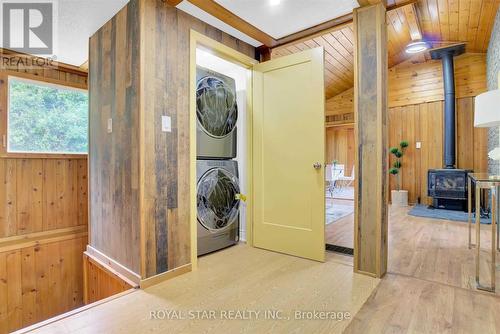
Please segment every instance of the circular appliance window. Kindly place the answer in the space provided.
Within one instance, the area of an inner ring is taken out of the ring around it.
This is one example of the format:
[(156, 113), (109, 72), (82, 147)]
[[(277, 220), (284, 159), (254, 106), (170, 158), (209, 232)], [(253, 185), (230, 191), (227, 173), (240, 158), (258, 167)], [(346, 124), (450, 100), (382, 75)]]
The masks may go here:
[(204, 227), (211, 231), (219, 231), (231, 225), (235, 220), (238, 214), (239, 206), (239, 200), (236, 199), (236, 196), (240, 191), (237, 178), (222, 168), (213, 168), (208, 171), (202, 176), (198, 182), (197, 197), (197, 209), (198, 219)]
[(235, 89), (223, 81), (213, 76), (206, 76), (198, 81), (197, 85), (196, 96), (197, 116), (198, 120), (206, 132), (211, 136), (220, 138), (225, 136), (230, 133), (236, 125), (238, 113), (236, 99), (236, 94)]

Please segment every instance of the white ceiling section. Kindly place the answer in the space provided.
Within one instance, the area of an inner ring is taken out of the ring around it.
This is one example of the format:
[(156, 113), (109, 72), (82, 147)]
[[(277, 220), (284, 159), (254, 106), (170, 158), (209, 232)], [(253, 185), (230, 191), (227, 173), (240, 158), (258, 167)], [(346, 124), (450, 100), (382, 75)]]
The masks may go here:
[(72, 65), (79, 66), (88, 60), (88, 48), (89, 38), (121, 9), (127, 4), (129, 0), (59, 0), (57, 5), (59, 14), (58, 17), (58, 29), (56, 38), (58, 39), (56, 54), (58, 61)]
[[(127, 4), (129, 0), (53, 0), (54, 5), (55, 17), (53, 23), (55, 25), (54, 32), (54, 45), (53, 55), (57, 61), (76, 66), (80, 66), (88, 60), (88, 50), (89, 38), (121, 9)], [(13, 34), (22, 34), (22, 30), (20, 29)], [(40, 0), (38, 0), (30, 0), (35, 3)], [(3, 41), (1, 41), (0, 46), (4, 46)], [(46, 55), (40, 55), (45, 57)]]
[(347, 14), (351, 13), (353, 9), (359, 7), (357, 0), (214, 0), (218, 3), (233, 13), (274, 38), (278, 39)]
[(258, 47), (262, 45), (262, 43), (252, 38), (236, 29), (204, 11), (188, 2), (189, 1), (185, 0), (175, 7), (191, 15), (212, 26), (217, 28), (222, 31), (251, 45), (255, 47)]

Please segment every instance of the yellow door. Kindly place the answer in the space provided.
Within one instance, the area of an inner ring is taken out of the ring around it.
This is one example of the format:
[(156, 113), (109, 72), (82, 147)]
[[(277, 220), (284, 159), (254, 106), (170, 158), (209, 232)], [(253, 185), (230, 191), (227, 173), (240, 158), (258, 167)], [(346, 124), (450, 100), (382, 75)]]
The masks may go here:
[(325, 248), (324, 232), (325, 228), (324, 170), (325, 149), (323, 48), (317, 48), (254, 65), (253, 99), (253, 141), (254, 219), (253, 242), (256, 247), (324, 262)]

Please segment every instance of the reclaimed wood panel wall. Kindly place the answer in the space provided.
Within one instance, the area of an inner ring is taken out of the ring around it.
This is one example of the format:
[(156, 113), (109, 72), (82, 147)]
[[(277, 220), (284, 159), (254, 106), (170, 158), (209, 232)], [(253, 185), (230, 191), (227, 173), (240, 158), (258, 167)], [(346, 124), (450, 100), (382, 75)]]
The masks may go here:
[[(87, 195), (87, 155), (76, 156), (33, 154), (9, 154), (2, 145), (0, 151), (0, 333), (7, 333), (79, 307), (83, 304), (83, 266), (82, 255), (87, 243), (88, 206)], [(71, 67), (55, 64), (51, 67), (27, 67), (33, 57), (2, 50), (0, 56), (2, 65), (10, 64), (8, 68), (0, 67), (0, 131), (2, 135), (6, 134), (7, 104), (8, 88), (7, 81), (8, 75), (57, 84), (86, 89), (87, 85), (87, 74)]]
[[(91, 232), (90, 245), (145, 279), (190, 263), (189, 131), (189, 34), (192, 29), (252, 57), (256, 56), (254, 48), (159, 0), (133, 0), (91, 38), (89, 67), (90, 83), (90, 111), (91, 133), (90, 148)], [(161, 116), (171, 116), (172, 132), (161, 131)], [(107, 133), (107, 118), (113, 118), (113, 133)]]
[[(190, 209), (189, 186), (189, 76), (190, 29), (193, 29), (209, 37), (251, 57), (256, 56), (254, 47), (242, 42), (171, 6), (160, 0), (143, 0), (144, 10), (144, 30), (156, 38), (144, 39), (143, 59), (145, 65), (142, 69), (144, 82), (143, 147), (143, 167), (141, 171), (144, 187), (141, 215), (146, 227), (144, 244), (146, 248), (144, 262), (145, 276), (149, 277), (190, 263), (190, 234), (189, 217)], [(161, 115), (171, 116), (172, 122), (172, 133), (161, 132)]]
[(356, 42), (354, 91), (355, 131), (356, 152), (355, 159), (356, 172), (355, 189), (355, 201), (354, 272), (366, 274), (377, 277), (383, 277), (387, 270), (387, 244), (388, 222), (387, 195), (387, 149), (387, 96), (387, 41), (386, 10), (384, 5), (380, 3), (372, 6), (354, 9), (354, 29)]
[[(90, 211), (90, 245), (136, 273), (140, 274), (140, 235), (139, 212), (139, 63), (139, 14), (138, 1), (132, 1), (90, 38), (89, 81), (90, 106), (89, 161)], [(108, 133), (108, 119), (112, 119), (112, 132)]]
[(349, 125), (347, 126), (330, 127), (326, 129), (326, 139), (327, 141), (326, 146), (327, 150), (326, 155), (326, 163), (331, 164), (333, 160), (337, 160), (338, 164), (343, 164), (345, 167), (345, 176), (351, 176), (352, 170), (354, 165), (355, 153), (354, 125)]
[[(427, 197), (427, 172), (430, 168), (443, 168), (443, 101), (432, 102), (389, 109), (389, 146), (397, 146), (401, 140), (408, 140), (410, 145), (406, 150), (406, 154), (403, 158), (403, 166), (401, 175), (402, 189), (409, 191), (409, 203), (416, 203), (431, 204), (432, 199)], [(487, 129), (473, 127), (474, 101), (473, 97), (457, 99), (457, 168), (471, 169), (477, 172), (487, 172)], [(396, 177), (391, 176), (389, 188), (396, 189)], [(421, 142), (421, 149), (416, 148), (416, 142)], [(391, 154), (390, 164), (394, 163), (394, 158)]]

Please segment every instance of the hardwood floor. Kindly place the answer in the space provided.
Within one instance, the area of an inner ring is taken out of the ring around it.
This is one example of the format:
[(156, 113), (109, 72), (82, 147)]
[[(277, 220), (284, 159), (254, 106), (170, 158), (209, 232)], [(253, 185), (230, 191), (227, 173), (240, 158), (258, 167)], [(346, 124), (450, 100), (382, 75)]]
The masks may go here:
[[(407, 215), (409, 208), (390, 210), (389, 227), (389, 274), (385, 276), (376, 290), (355, 317), (345, 332), (350, 333), (477, 333), (483, 334), (500, 332), (500, 296), (475, 290), (475, 249), (467, 249), (467, 223), (421, 218)], [(481, 271), (482, 282), (489, 284), (489, 238), (490, 225), (481, 225), (482, 254)], [(497, 276), (497, 287), (500, 282)]]
[[(476, 250), (467, 248), (468, 233), (467, 224), (460, 222), (422, 218), (407, 215), (409, 208), (390, 210), (389, 227), (389, 253), (388, 272), (413, 277), (463, 288), (475, 290), (475, 260)], [(482, 252), (480, 265), (481, 273), (481, 283), (490, 285), (490, 235), (491, 225), (481, 224), (481, 246)], [(500, 273), (497, 273), (496, 284), (500, 287)]]
[[(329, 333), (404, 333), (477, 333), (485, 334), (500, 332), (500, 296), (474, 290), (474, 262), (475, 250), (467, 248), (467, 223), (420, 218), (407, 215), (409, 208), (391, 208), (389, 223), (389, 273), (381, 280), (352, 273), (352, 257), (328, 253), (324, 264), (240, 245), (200, 258), (198, 271), (187, 274), (142, 291), (136, 291), (39, 329), (37, 333), (135, 333), (144, 332), (193, 333)], [(285, 317), (290, 316), (292, 320), (274, 320), (258, 318), (254, 321), (219, 319), (223, 310), (280, 310)], [(150, 320), (150, 312), (159, 310), (185, 312), (192, 310), (216, 311), (216, 320), (197, 319), (191, 320)], [(320, 310), (348, 312), (354, 317), (351, 321), (298, 320), (293, 317), (296, 310)], [(490, 225), (481, 225), (484, 254), (481, 274), (485, 284), (489, 278), (487, 243)]]
[[(249, 247), (245, 245), (240, 245), (200, 258), (198, 271), (189, 273), (144, 290), (139, 290), (39, 329), (35, 333), (219, 333), (341, 333), (371, 294), (380, 280), (354, 273), (351, 265), (347, 264), (344, 257), (328, 253), (326, 263), (321, 263)], [(246, 310), (253, 311), (280, 310), (283, 317), (290, 317), (290, 320), (276, 320), (264, 319), (262, 313), (255, 321), (221, 319), (221, 312), (231, 310)], [(215, 320), (206, 319), (184, 320), (150, 320), (150, 311), (173, 311), (185, 314), (190, 310), (216, 311)], [(315, 311), (348, 312), (351, 317), (342, 321), (330, 320), (305, 320), (295, 319), (295, 311)]]
[[(330, 244), (344, 247), (353, 248), (354, 234), (354, 214), (351, 214), (325, 226), (325, 237), (326, 243)], [(326, 198), (327, 205), (331, 205), (335, 206), (337, 204), (346, 205), (350, 205), (354, 206), (354, 202), (351, 200), (347, 200)]]
[(442, 284), (394, 274), (387, 274), (376, 290), (355, 317), (348, 327), (345, 332), (349, 334), (370, 333), (378, 334), (383, 333), (442, 333), (487, 334), (500, 332), (500, 299), (495, 296)]

